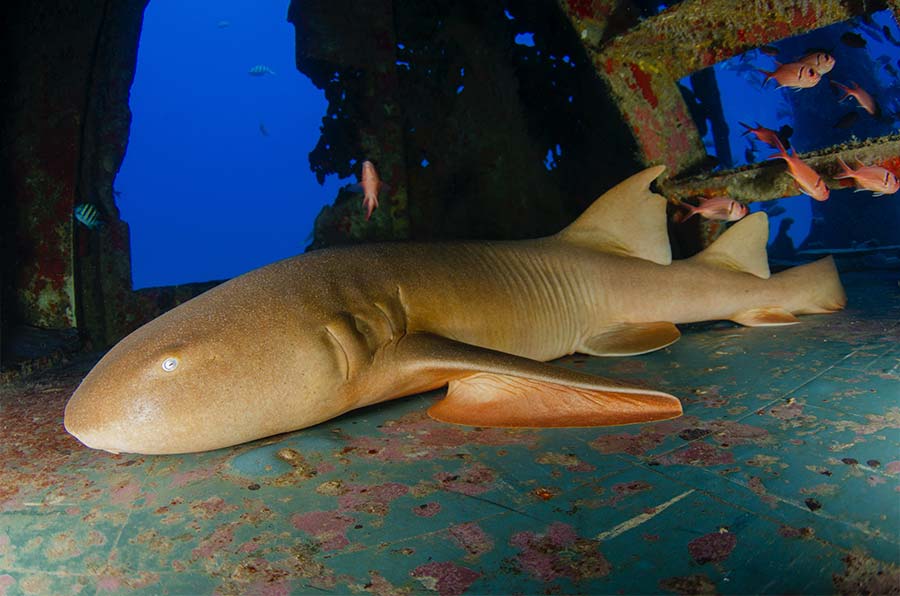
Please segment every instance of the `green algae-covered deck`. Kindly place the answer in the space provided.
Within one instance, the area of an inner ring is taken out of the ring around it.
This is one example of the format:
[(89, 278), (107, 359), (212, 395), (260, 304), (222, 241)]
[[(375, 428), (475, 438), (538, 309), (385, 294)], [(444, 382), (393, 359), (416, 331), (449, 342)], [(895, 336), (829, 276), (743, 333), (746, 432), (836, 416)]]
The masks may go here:
[(511, 430), (457, 427), (431, 421), (424, 413), (440, 392), (367, 408), (311, 429), (219, 451), (181, 456), (112, 455), (87, 449), (63, 432), (63, 405), (94, 360), (51, 371), (1, 389), (0, 400), (0, 594), (315, 594), (766, 593), (899, 593), (900, 587), (900, 292), (896, 274), (846, 274), (849, 309), (834, 315), (804, 317), (800, 326), (750, 329), (723, 322), (685, 327), (681, 342), (642, 358), (602, 359), (573, 355), (558, 364), (646, 384), (683, 398), (685, 416), (662, 423), (601, 429)]

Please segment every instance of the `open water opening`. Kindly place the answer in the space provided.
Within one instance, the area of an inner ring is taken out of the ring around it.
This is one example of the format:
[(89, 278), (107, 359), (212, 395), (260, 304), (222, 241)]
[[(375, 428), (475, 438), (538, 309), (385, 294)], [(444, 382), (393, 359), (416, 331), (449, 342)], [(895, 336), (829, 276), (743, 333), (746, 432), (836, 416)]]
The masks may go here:
[(323, 94), (294, 66), (294, 29), (287, 21), (287, 0), (259, 0), (252, 3), (238, 0), (181, 2), (174, 0), (152, 0), (146, 8), (130, 105), (133, 117), (126, 157), (115, 183), (121, 216), (130, 226), (134, 289), (229, 278), (274, 261), (301, 253), (309, 242), (316, 214), (336, 196), (339, 183), (335, 177), (319, 185), (309, 167), (308, 154), (315, 146), (327, 104)]
[[(883, 10), (754, 49), (679, 80), (679, 86), (717, 169), (730, 169), (766, 161), (778, 151), (760, 140), (745, 127), (763, 127), (776, 133), (787, 150), (803, 153), (895, 134), (900, 128), (900, 29), (890, 10)], [(900, 209), (900, 194), (875, 197), (871, 191), (832, 190), (830, 201), (851, 201), (850, 217), (828, 222), (823, 205), (804, 195), (751, 204), (751, 211), (766, 210), (770, 216), (770, 254), (778, 255), (789, 239), (795, 249), (852, 248), (859, 245), (900, 245), (900, 233), (880, 222), (893, 221)], [(823, 54), (833, 58), (832, 65), (819, 65), (812, 85), (806, 70), (800, 77), (777, 73), (780, 65), (812, 60)], [(830, 246), (821, 238), (822, 225), (844, 229), (839, 246)], [(867, 109), (854, 95), (847, 97), (843, 88), (863, 89), (872, 100)], [(767, 82), (765, 72), (774, 73)]]

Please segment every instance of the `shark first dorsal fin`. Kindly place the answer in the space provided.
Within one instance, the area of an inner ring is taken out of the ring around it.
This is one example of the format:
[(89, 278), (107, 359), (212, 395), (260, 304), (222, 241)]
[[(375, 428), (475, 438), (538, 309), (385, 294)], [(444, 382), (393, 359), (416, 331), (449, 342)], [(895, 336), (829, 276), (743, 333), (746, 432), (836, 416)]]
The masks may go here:
[(666, 221), (666, 201), (664, 197), (650, 191), (649, 184), (665, 171), (665, 166), (654, 166), (630, 177), (603, 194), (574, 222), (557, 234), (557, 238), (569, 243), (608, 253), (640, 258), (664, 265), (671, 264), (671, 254)]
[(770, 277), (766, 247), (769, 232), (768, 219), (766, 213), (761, 211), (743, 218), (727, 230), (706, 249), (691, 259), (714, 266), (741, 272), (750, 273), (765, 280)]

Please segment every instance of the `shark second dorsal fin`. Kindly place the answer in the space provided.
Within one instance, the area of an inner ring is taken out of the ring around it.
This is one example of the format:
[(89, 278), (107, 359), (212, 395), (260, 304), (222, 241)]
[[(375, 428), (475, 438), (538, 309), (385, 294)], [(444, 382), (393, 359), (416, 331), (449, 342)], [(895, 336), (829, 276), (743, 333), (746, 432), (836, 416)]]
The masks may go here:
[(671, 254), (666, 221), (666, 201), (664, 197), (650, 191), (649, 185), (665, 170), (665, 166), (654, 166), (630, 177), (603, 194), (574, 222), (557, 234), (557, 238), (569, 243), (608, 253), (640, 258), (664, 265), (671, 264)]
[(760, 211), (745, 217), (732, 226), (717, 239), (706, 249), (691, 259), (714, 266), (741, 272), (749, 273), (767, 280), (770, 276), (766, 247), (769, 232), (768, 220), (765, 212)]

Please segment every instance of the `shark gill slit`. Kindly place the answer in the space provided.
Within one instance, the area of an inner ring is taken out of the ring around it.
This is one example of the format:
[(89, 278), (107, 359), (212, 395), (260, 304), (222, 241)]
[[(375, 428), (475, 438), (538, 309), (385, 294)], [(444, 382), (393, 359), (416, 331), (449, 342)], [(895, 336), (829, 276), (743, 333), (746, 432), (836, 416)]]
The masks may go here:
[(336, 336), (327, 325), (324, 328), (328, 336), (334, 345), (336, 345), (343, 357), (345, 381), (349, 381), (350, 375), (350, 362), (349, 357), (344, 347), (337, 336)]
[(402, 288), (398, 283), (396, 293), (397, 305), (399, 306), (400, 316), (399, 326), (403, 335), (407, 333), (409, 326), (409, 308), (403, 292)]
[(382, 306), (377, 302), (372, 303), (376, 309), (379, 313), (386, 321), (390, 329), (391, 336), (390, 337), (390, 341), (396, 340), (397, 335), (397, 331), (393, 321), (390, 316)]

